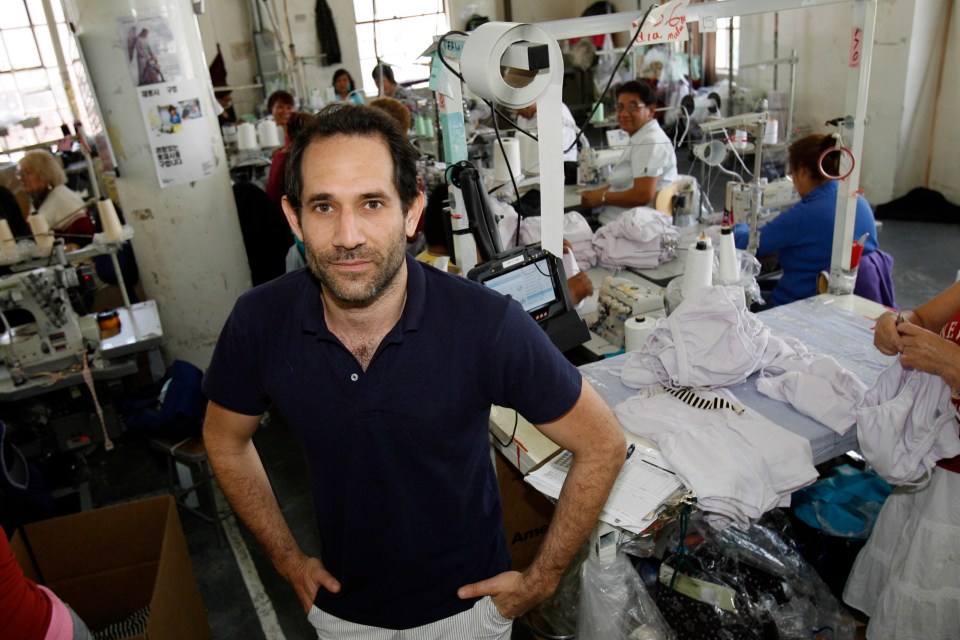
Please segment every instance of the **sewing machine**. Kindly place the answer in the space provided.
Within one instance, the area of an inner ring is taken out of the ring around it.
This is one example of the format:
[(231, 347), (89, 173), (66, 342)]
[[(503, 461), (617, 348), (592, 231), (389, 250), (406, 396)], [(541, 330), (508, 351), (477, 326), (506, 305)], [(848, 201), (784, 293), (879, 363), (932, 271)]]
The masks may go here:
[(733, 181), (728, 182), (726, 186), (725, 203), (725, 210), (731, 213), (735, 222), (746, 221), (753, 206), (758, 185), (760, 192), (760, 202), (758, 208), (760, 217), (765, 219), (769, 218), (771, 213), (785, 209), (800, 201), (800, 198), (792, 181), (788, 177), (768, 182), (765, 178), (761, 178), (757, 186), (750, 184)]
[(624, 324), (629, 318), (663, 309), (663, 290), (642, 286), (631, 280), (615, 276), (606, 276), (603, 280), (597, 303), (597, 322), (590, 328), (597, 334), (612, 344), (622, 348), (624, 344)]
[(101, 333), (94, 315), (80, 316), (74, 310), (70, 301), (69, 289), (79, 286), (75, 268), (56, 265), (8, 275), (0, 279), (0, 317), (3, 323), (3, 332), (0, 336), (0, 360), (8, 368), (16, 383), (24, 381), (23, 374), (56, 371), (82, 361), (85, 350), (94, 351), (99, 347)]
[(611, 147), (609, 148), (587, 148), (581, 149), (578, 159), (580, 173), (578, 182), (582, 184), (595, 184), (606, 180), (605, 169), (619, 161), (626, 150), (622, 147)]

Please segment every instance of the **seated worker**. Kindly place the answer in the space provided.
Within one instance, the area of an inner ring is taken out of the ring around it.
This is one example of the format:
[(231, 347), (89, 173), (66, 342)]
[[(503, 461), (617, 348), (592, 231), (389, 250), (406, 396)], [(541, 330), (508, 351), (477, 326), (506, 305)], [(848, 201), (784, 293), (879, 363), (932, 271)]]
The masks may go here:
[(402, 133), (406, 134), (410, 131), (411, 125), (411, 117), (410, 112), (404, 103), (397, 99), (388, 97), (380, 97), (373, 100), (368, 104), (372, 107), (383, 110), (393, 119), (397, 122)]
[(435, 267), (446, 272), (459, 275), (461, 271), (459, 267), (450, 261), (451, 252), (449, 247), (446, 226), (444, 219), (449, 190), (447, 183), (439, 185), (431, 192), (424, 209), (423, 233), (426, 243), (426, 248), (416, 255), (416, 260)]
[(279, 90), (274, 92), (269, 96), (267, 104), (267, 111), (273, 118), (276, 124), (282, 128), (284, 135), (282, 147), (288, 147), (292, 142), (287, 130), (287, 126), (290, 116), (295, 110), (295, 100), (292, 94), (286, 91)]
[(604, 207), (603, 211), (599, 212), (600, 221), (605, 224), (615, 219), (624, 209), (651, 205), (657, 192), (675, 181), (678, 177), (676, 157), (672, 141), (662, 130), (654, 116), (656, 97), (650, 85), (631, 80), (620, 85), (616, 91), (617, 98), (616, 113), (620, 128), (630, 135), (629, 145), (620, 160), (614, 165), (609, 181), (609, 186), (585, 191), (581, 195), (581, 204), (587, 208)]
[[(565, 104), (561, 103), (562, 139), (562, 147), (565, 153), (563, 158), (565, 162), (576, 162), (578, 158), (578, 147), (575, 143), (579, 129), (569, 109)], [(536, 136), (537, 126), (537, 102), (526, 107), (514, 109), (518, 117), (516, 125)], [(581, 132), (580, 139), (580, 146), (590, 147), (586, 137)]]
[(372, 76), (377, 85), (381, 96), (391, 97), (400, 100), (410, 100), (411, 96), (406, 88), (396, 83), (392, 67), (384, 63), (380, 63), (372, 70)]
[(341, 68), (336, 71), (333, 76), (332, 82), (335, 92), (335, 98), (336, 102), (343, 102), (349, 99), (356, 104), (363, 104), (363, 97), (360, 91), (355, 91), (356, 86), (350, 73), (345, 69)]
[(227, 90), (225, 91), (215, 91), (215, 97), (216, 101), (222, 109), (221, 113), (218, 116), (218, 122), (220, 126), (236, 124), (238, 120), (233, 106), (232, 95), (232, 91)]
[(32, 150), (27, 152), (19, 162), (18, 171), (22, 185), (29, 195), (33, 209), (46, 219), (47, 224), (57, 237), (63, 236), (67, 245), (85, 246), (91, 242), (95, 231), (94, 223), (89, 215), (83, 198), (66, 186), (67, 177), (61, 162), (56, 156), (45, 150)]
[[(277, 212), (282, 215), (281, 200), (285, 191), (285, 165), (290, 149), (290, 143), (273, 152), (265, 191), (269, 198), (273, 201), (277, 208)], [(312, 114), (301, 112), (294, 112), (287, 119), (287, 130), (291, 143), (296, 137), (305, 122), (310, 118)]]
[[(831, 148), (835, 143), (834, 136), (815, 134), (799, 139), (791, 144), (788, 151), (791, 176), (801, 201), (763, 226), (761, 230), (757, 257), (778, 252), (783, 275), (766, 302), (772, 307), (817, 295), (816, 284), (819, 272), (830, 269), (837, 195), (837, 183), (821, 174), (819, 159), (824, 150)], [(872, 210), (864, 198), (858, 196), (854, 232), (854, 239), (869, 233), (860, 261), (879, 249), (875, 220)], [(749, 226), (740, 221), (734, 227), (736, 247), (746, 249), (749, 235)], [(831, 153), (824, 156), (823, 169), (831, 175), (839, 175), (839, 153)]]

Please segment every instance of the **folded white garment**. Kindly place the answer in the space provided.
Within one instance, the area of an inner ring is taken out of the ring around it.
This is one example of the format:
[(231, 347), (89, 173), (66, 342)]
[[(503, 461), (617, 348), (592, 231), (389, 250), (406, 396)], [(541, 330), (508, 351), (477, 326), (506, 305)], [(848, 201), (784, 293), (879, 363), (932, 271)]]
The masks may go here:
[(597, 230), (593, 237), (593, 243), (598, 255), (600, 265), (609, 268), (624, 266), (638, 268), (652, 268), (676, 256), (674, 248), (680, 239), (679, 229), (672, 224), (670, 218), (649, 207), (639, 207), (625, 211), (615, 220)]

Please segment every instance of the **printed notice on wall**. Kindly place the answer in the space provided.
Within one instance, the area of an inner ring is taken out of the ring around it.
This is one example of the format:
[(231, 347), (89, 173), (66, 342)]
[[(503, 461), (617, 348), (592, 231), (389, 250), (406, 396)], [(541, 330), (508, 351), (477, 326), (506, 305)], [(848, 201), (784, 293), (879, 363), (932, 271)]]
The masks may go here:
[(134, 86), (139, 87), (161, 83), (179, 81), (182, 76), (180, 57), (177, 40), (173, 33), (170, 20), (160, 12), (148, 15), (142, 14), (137, 17), (124, 16), (117, 19), (120, 37)]
[[(637, 45), (647, 45), (675, 41), (686, 41), (688, 37), (688, 31), (686, 25), (686, 10), (689, 0), (673, 0), (665, 4), (653, 6), (635, 41)], [(631, 27), (635, 29), (640, 25), (635, 21)]]
[(184, 79), (177, 82), (165, 82), (137, 88), (138, 99), (159, 181), (161, 188), (188, 183), (213, 174), (215, 167), (213, 150), (209, 142), (209, 137), (201, 105), (199, 83), (193, 79)]

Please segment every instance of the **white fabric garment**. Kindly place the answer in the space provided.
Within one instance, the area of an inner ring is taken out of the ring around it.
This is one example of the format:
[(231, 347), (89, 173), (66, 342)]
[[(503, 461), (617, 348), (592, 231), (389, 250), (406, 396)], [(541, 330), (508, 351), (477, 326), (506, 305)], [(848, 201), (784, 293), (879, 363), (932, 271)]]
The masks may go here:
[(866, 392), (863, 402), (857, 409), (857, 433), (860, 447), (866, 459), (882, 477), (893, 485), (922, 483), (928, 482), (930, 472), (938, 460), (960, 455), (960, 437), (957, 430), (958, 415), (951, 402), (951, 390), (942, 378), (921, 371), (904, 369), (898, 360), (882, 372), (875, 385)]
[(517, 228), (519, 216), (514, 207), (495, 198), (490, 198), (493, 212), (498, 219), (497, 225), (503, 249), (507, 249), (516, 246)]
[(670, 218), (649, 207), (638, 207), (626, 211), (615, 221), (599, 229), (593, 236), (593, 244), (598, 256), (599, 265), (608, 268), (623, 266), (639, 268), (652, 268), (675, 257), (675, 247), (680, 239), (679, 229), (672, 224)]
[[(698, 409), (667, 393), (654, 394), (640, 393), (617, 405), (614, 410), (622, 426), (630, 432), (653, 441), (678, 477), (696, 493), (699, 507), (708, 513), (706, 520), (719, 529), (734, 523), (744, 529), (769, 509), (788, 503), (792, 492), (815, 481), (817, 477), (809, 441), (787, 431), (750, 409), (745, 409), (740, 415), (734, 409)], [(696, 394), (708, 400), (718, 397), (738, 406), (737, 398), (725, 388), (712, 391), (700, 391)]]
[(49, 227), (54, 230), (61, 230), (65, 229), (78, 218), (86, 214), (86, 210), (84, 200), (65, 185), (59, 185), (51, 190), (44, 199), (37, 211), (38, 214), (44, 216)]
[[(563, 158), (564, 161), (576, 162), (578, 159), (578, 149), (574, 142), (576, 140), (579, 129), (569, 109), (565, 104), (561, 103), (562, 148), (565, 152)], [(535, 114), (529, 119), (519, 116), (517, 118), (517, 123), (519, 127), (535, 135), (537, 132), (537, 115)], [(580, 146), (587, 148), (590, 146), (585, 134), (581, 135)], [(524, 135), (517, 133), (518, 137)], [(570, 150), (566, 151), (571, 146)]]
[[(633, 187), (635, 178), (648, 177), (658, 177), (656, 189), (658, 191), (668, 186), (678, 179), (676, 155), (672, 141), (662, 129), (657, 121), (653, 118), (630, 136), (629, 144), (620, 159), (613, 167), (609, 180), (612, 191), (625, 191)], [(616, 220), (626, 209), (610, 205), (603, 208), (598, 217), (601, 224), (608, 224)]]
[(960, 568), (957, 561), (960, 556), (960, 510), (956, 507), (960, 494), (960, 475), (939, 467), (933, 470), (929, 484), (920, 489), (913, 487), (897, 487), (884, 504), (866, 546), (859, 553), (843, 593), (843, 601), (870, 616), (866, 637), (872, 640), (955, 640), (960, 632)]
[[(575, 211), (564, 213), (563, 224), (563, 238), (571, 243), (574, 255), (579, 264), (585, 265), (589, 268), (597, 264), (597, 255), (592, 243), (593, 232), (583, 215)], [(532, 216), (523, 219), (520, 223), (520, 242), (525, 245), (541, 241), (542, 222), (540, 216)]]
[(731, 286), (713, 286), (700, 290), (697, 296), (683, 301), (669, 317), (660, 320), (641, 348), (628, 354), (621, 370), (621, 378), (626, 387), (641, 388), (659, 384), (672, 388), (712, 388), (739, 384), (763, 365), (763, 357), (770, 339), (769, 329), (747, 309), (742, 288)]
[(862, 401), (867, 388), (861, 380), (830, 356), (810, 353), (804, 345), (794, 338), (781, 339), (771, 335), (764, 356), (765, 365), (757, 382), (757, 388), (760, 393), (773, 399), (788, 403), (802, 413), (816, 420), (841, 435), (845, 435), (856, 423), (856, 408)]

